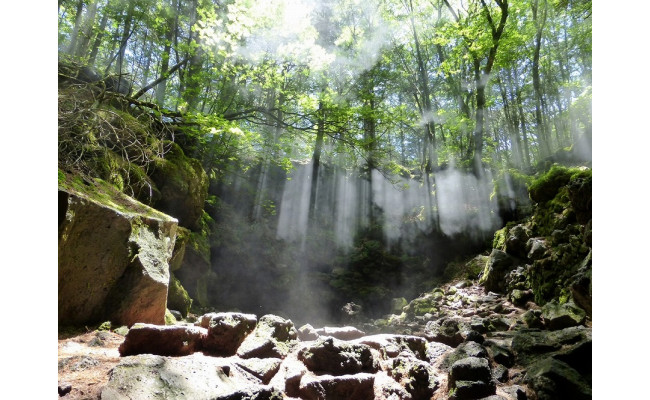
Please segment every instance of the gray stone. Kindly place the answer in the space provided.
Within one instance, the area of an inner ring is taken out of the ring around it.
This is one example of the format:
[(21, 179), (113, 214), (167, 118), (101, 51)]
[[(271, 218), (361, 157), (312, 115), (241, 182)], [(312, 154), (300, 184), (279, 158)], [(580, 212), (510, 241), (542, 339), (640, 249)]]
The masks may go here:
[(307, 400), (340, 399), (370, 400), (374, 399), (374, 375), (367, 373), (359, 373), (354, 375), (333, 376), (329, 375), (316, 376), (302, 379), (300, 385), (300, 397)]
[(527, 241), (526, 248), (528, 252), (527, 256), (529, 259), (534, 260), (541, 259), (546, 257), (550, 255), (549, 252), (549, 246), (544, 238), (532, 238)]
[(354, 342), (370, 346), (370, 347), (379, 351), (384, 357), (389, 358), (395, 357), (406, 350), (415, 357), (421, 359), (426, 359), (427, 343), (426, 339), (417, 336), (407, 335), (378, 334), (364, 337), (356, 340)]
[(352, 326), (346, 326), (342, 327), (326, 327), (314, 330), (320, 336), (328, 336), (336, 338), (342, 340), (352, 340), (360, 338), (364, 336), (366, 333)]
[(203, 350), (208, 354), (222, 356), (230, 356), (235, 354), (237, 350), (244, 340), (255, 328), (257, 321), (256, 316), (252, 314), (234, 313), (210, 313), (202, 316), (197, 324), (204, 328), (208, 328), (208, 334), (204, 341)]
[(261, 380), (263, 384), (268, 384), (273, 377), (277, 372), (281, 364), (282, 359), (272, 358), (267, 358), (263, 359), (257, 358), (252, 358), (236, 361), (235, 363), (242, 368)]
[(449, 318), (426, 322), (425, 333), (427, 340), (443, 343), (453, 347), (457, 346), (465, 340), (461, 333), (459, 325), (457, 320)]
[(474, 357), (466, 357), (453, 363), (450, 370), (449, 379), (450, 386), (453, 387), (456, 381), (479, 381), (487, 383), (491, 381), (491, 373), (488, 360), (484, 358)]
[(268, 314), (260, 318), (255, 329), (241, 344), (237, 351), (237, 355), (243, 358), (284, 358), (288, 355), (291, 345), (295, 342), (298, 337), (298, 333), (291, 320), (285, 319), (274, 315)]
[(433, 394), (439, 387), (439, 383), (434, 370), (429, 363), (410, 357), (400, 357), (393, 358), (389, 369), (389, 374), (398, 382), (403, 386), (410, 395), (412, 399), (430, 399)]
[(515, 260), (504, 251), (493, 249), (483, 274), (479, 281), (479, 284), (483, 285), (486, 291), (503, 292), (505, 291), (505, 277), (508, 272), (514, 268)]
[(542, 317), (546, 326), (552, 330), (557, 330), (580, 325), (583, 324), (586, 318), (586, 314), (584, 310), (576, 306), (572, 301), (564, 304), (558, 304), (555, 300), (546, 304), (542, 308)]
[(564, 362), (551, 358), (546, 358), (536, 362), (530, 366), (523, 381), (532, 387), (535, 391), (539, 400), (565, 399), (586, 400), (592, 398), (591, 384), (577, 371)]
[(329, 337), (320, 339), (310, 346), (301, 349), (298, 353), (298, 360), (302, 361), (310, 371), (335, 375), (353, 374), (361, 372), (376, 372), (378, 369), (378, 363), (376, 362), (369, 346), (362, 344), (345, 342)]
[(318, 339), (319, 337), (318, 333), (316, 333), (316, 331), (313, 327), (313, 326), (309, 324), (305, 324), (298, 329), (298, 336), (299, 340), (304, 341), (310, 341)]
[(527, 256), (527, 252), (526, 245), (532, 234), (529, 228), (521, 224), (519, 224), (511, 228), (506, 239), (505, 248), (506, 252), (519, 257), (524, 258)]
[(271, 400), (282, 399), (281, 394), (267, 386), (248, 381), (244, 375), (238, 375), (235, 368), (230, 368), (226, 360), (214, 357), (207, 357), (199, 353), (184, 357), (165, 357), (148, 354), (125, 357), (113, 369), (107, 384), (101, 391), (101, 400), (157, 399), (180, 400), (184, 399), (203, 400), (231, 400), (240, 399)]

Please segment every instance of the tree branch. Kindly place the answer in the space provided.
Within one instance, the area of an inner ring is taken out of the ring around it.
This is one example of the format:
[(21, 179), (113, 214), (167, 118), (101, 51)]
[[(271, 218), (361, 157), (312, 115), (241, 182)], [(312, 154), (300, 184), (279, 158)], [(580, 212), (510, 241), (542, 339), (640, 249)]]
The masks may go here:
[(171, 68), (164, 74), (144, 87), (140, 89), (137, 93), (134, 94), (133, 98), (136, 99), (140, 97), (149, 90), (167, 79), (177, 70), (184, 65), (189, 61), (189, 57), (185, 58)]

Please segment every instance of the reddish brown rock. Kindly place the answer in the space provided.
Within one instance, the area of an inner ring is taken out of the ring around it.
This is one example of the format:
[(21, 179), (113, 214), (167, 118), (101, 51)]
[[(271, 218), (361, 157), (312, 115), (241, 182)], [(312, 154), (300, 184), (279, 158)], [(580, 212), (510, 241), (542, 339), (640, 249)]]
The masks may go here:
[(176, 325), (170, 326), (163, 326), (147, 324), (135, 324), (129, 331), (126, 336), (124, 342), (120, 345), (119, 350), (121, 356), (127, 356), (141, 354), (151, 354), (165, 356), (183, 356), (191, 354), (201, 349), (203, 339), (207, 334), (207, 330), (201, 327)]

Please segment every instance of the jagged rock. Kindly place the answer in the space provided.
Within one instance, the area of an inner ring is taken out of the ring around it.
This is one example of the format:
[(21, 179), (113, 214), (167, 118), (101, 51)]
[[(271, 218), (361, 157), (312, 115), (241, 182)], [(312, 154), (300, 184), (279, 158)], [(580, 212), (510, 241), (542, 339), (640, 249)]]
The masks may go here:
[(454, 350), (451, 346), (446, 345), (442, 343), (434, 342), (430, 342), (426, 344), (426, 359), (432, 364), (436, 363), (443, 357)]
[(289, 397), (300, 397), (300, 383), (303, 376), (308, 373), (308, 371), (304, 364), (298, 360), (296, 352), (292, 352), (281, 362), (279, 369), (270, 382), (269, 385), (282, 391)]
[(168, 262), (172, 254), (177, 228), (177, 221), (118, 192), (110, 185), (95, 181), (82, 183), (71, 181), (66, 183), (60, 183), (59, 198), (58, 291), (58, 317), (60, 325), (80, 325), (110, 320), (116, 324), (132, 325), (137, 322), (164, 324), (169, 276)]
[(527, 257), (532, 260), (540, 259), (549, 256), (549, 248), (548, 244), (544, 238), (537, 237), (529, 239), (526, 245)]
[(315, 329), (309, 324), (304, 325), (298, 329), (298, 338), (302, 341), (310, 341), (315, 340), (319, 338), (319, 336)]
[(515, 289), (510, 292), (508, 296), (509, 300), (515, 305), (519, 307), (523, 307), (530, 301), (534, 299), (534, 295), (531, 289), (523, 290)]
[(586, 224), (592, 217), (592, 180), (591, 175), (587, 177), (580, 177), (571, 180), (567, 186), (569, 199), (576, 215), (577, 222), (581, 224)]
[(483, 285), (486, 292), (490, 291), (501, 292), (501, 293), (505, 291), (505, 276), (514, 266), (515, 260), (505, 252), (495, 249), (493, 249), (490, 255), (490, 258), (486, 266), (483, 274), (479, 281), (479, 284)]
[(366, 336), (355, 341), (357, 343), (367, 345), (374, 349), (378, 350), (383, 357), (390, 358), (396, 357), (401, 353), (405, 351), (420, 359), (425, 359), (427, 350), (427, 342), (424, 338), (416, 336), (405, 335), (379, 334), (377, 335)]
[(531, 229), (524, 225), (520, 224), (511, 228), (506, 239), (505, 248), (505, 252), (521, 258), (526, 258), (528, 252), (526, 246), (528, 242), (532, 235)]
[(515, 359), (514, 355), (509, 348), (498, 343), (494, 340), (488, 340), (484, 342), (487, 349), (489, 356), (496, 362), (503, 365), (508, 368), (513, 366)]
[(528, 368), (524, 381), (532, 387), (535, 391), (539, 400), (584, 400), (592, 398), (592, 392), (589, 382), (574, 369), (564, 362), (549, 357), (538, 361), (533, 364)]
[(374, 375), (367, 373), (359, 373), (354, 375), (333, 376), (329, 375), (316, 376), (302, 379), (300, 385), (300, 397), (307, 400), (338, 399), (349, 399), (362, 400), (366, 399), (370, 400), (374, 399)]
[(182, 356), (191, 354), (197, 351), (201, 350), (203, 338), (207, 335), (207, 330), (201, 327), (176, 325), (172, 326), (163, 326), (147, 324), (134, 324), (126, 335), (124, 341), (119, 347), (120, 356), (127, 356), (147, 353), (164, 356)]
[(493, 368), (492, 373), (493, 379), (499, 382), (507, 382), (508, 380), (508, 368), (501, 364), (498, 364)]
[(583, 327), (571, 327), (556, 331), (521, 330), (515, 333), (512, 340), (512, 349), (516, 357), (517, 363), (525, 366), (542, 355), (559, 350), (565, 345), (572, 345), (586, 340), (590, 340), (591, 336), (590, 330)]
[(330, 337), (320, 339), (310, 346), (301, 349), (298, 353), (298, 360), (302, 361), (310, 371), (336, 375), (353, 374), (361, 372), (376, 372), (378, 369), (378, 365), (368, 345), (344, 342)]
[(541, 310), (536, 309), (532, 309), (525, 312), (521, 317), (524, 323), (530, 328), (543, 328), (543, 323), (541, 317), (542, 313)]
[(488, 354), (486, 348), (482, 345), (475, 342), (465, 342), (458, 346), (454, 351), (447, 354), (443, 360), (441, 364), (441, 368), (448, 370), (456, 361), (469, 357), (487, 358)]
[(237, 399), (274, 400), (282, 400), (282, 395), (270, 387), (261, 385), (247, 380), (245, 375), (238, 374), (235, 368), (231, 368), (226, 360), (214, 357), (207, 357), (197, 353), (193, 355), (184, 357), (165, 357), (148, 354), (126, 357), (111, 371), (109, 381), (101, 393), (101, 400), (150, 399), (161, 399), (180, 400), (184, 399), (203, 400), (233, 400)]
[(393, 358), (388, 371), (391, 376), (404, 387), (414, 400), (419, 399), (426, 400), (430, 399), (434, 392), (438, 389), (439, 385), (437, 378), (433, 369), (429, 363), (417, 359), (413, 357), (408, 357), (401, 356)]
[(501, 389), (505, 394), (509, 395), (512, 400), (527, 400), (528, 398), (526, 392), (526, 390), (522, 387), (518, 385), (513, 385), (511, 386), (506, 386), (501, 388)]
[(209, 313), (202, 316), (197, 324), (204, 328), (207, 328), (208, 332), (203, 344), (204, 353), (212, 354), (222, 356), (233, 356), (244, 340), (255, 328), (257, 322), (257, 318), (254, 314), (231, 313)]
[(425, 333), (427, 340), (443, 343), (453, 347), (457, 346), (465, 340), (461, 333), (459, 325), (457, 320), (449, 318), (426, 322)]
[(263, 384), (268, 384), (269, 382), (278, 371), (282, 361), (281, 359), (273, 358), (267, 358), (263, 359), (257, 358), (252, 358), (236, 361), (236, 364), (245, 370), (249, 372), (261, 380)]
[(291, 342), (297, 340), (298, 334), (291, 320), (285, 319), (274, 315), (268, 314), (260, 318), (255, 329), (241, 344), (237, 351), (237, 355), (243, 358), (284, 358), (289, 353)]
[(364, 336), (366, 333), (352, 326), (347, 326), (343, 327), (323, 327), (314, 331), (320, 336), (330, 336), (342, 340), (352, 340), (360, 338)]
[(591, 377), (592, 373), (592, 339), (588, 337), (579, 342), (568, 346), (550, 355), (555, 359), (564, 362), (579, 372), (582, 376)]
[(472, 357), (468, 357), (457, 361), (451, 366), (449, 377), (449, 387), (455, 390), (454, 395), (450, 397), (457, 399), (464, 399), (477, 398), (491, 395), (495, 393), (496, 388), (493, 382), (489, 365), (488, 360), (484, 358)]
[(375, 399), (406, 400), (413, 400), (413, 398), (409, 392), (405, 388), (405, 387), (399, 384), (384, 371), (380, 371), (375, 374), (374, 388), (375, 394)]
[(555, 300), (546, 304), (542, 308), (542, 317), (546, 326), (552, 330), (557, 330), (580, 325), (584, 323), (586, 316), (586, 312), (571, 302), (563, 304), (558, 304)]

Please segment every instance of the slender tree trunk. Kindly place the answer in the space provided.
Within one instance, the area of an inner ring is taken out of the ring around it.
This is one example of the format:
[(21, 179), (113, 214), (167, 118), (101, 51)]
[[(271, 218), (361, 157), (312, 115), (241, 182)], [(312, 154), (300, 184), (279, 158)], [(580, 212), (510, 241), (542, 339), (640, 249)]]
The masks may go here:
[[(161, 58), (160, 76), (164, 76), (168, 73), (169, 67), (169, 63), (172, 45), (173, 36), (177, 29), (176, 25), (177, 19), (176, 13), (170, 12), (168, 10), (167, 19), (170, 28), (165, 32), (165, 42)], [(166, 95), (167, 83), (166, 79), (159, 83), (156, 89), (156, 103), (161, 106), (163, 106)], [(178, 7), (178, 0), (174, 0), (171, 6), (175, 11)]]
[(79, 57), (84, 57), (87, 53), (90, 41), (93, 34), (93, 27), (95, 22), (95, 18), (97, 11), (98, 5), (98, 1), (90, 1), (87, 6), (87, 11), (84, 16), (82, 25), (81, 30), (81, 38), (77, 47), (74, 53)]
[[(537, 136), (541, 146), (541, 153), (542, 157), (550, 156), (551, 151), (549, 141), (545, 131), (545, 127), (542, 114), (542, 100), (541, 83), (539, 69), (540, 54), (543, 30), (546, 22), (546, 7), (545, 7), (540, 21), (538, 17), (538, 6), (539, 0), (534, 0), (532, 7), (533, 18), (536, 27), (535, 46), (532, 67), (533, 85), (535, 96), (535, 116)], [(544, 0), (544, 5), (547, 2)]]
[(412, 0), (409, 0), (407, 6), (408, 10), (411, 14), (410, 21), (414, 42), (416, 53), (416, 58), (418, 73), (418, 79), (420, 83), (420, 87), (422, 94), (422, 99), (423, 109), (421, 113), (424, 121), (424, 150), (422, 162), (422, 168), (427, 173), (431, 173), (438, 165), (437, 152), (435, 134), (435, 124), (433, 120), (433, 109), (431, 103), (428, 74), (426, 70), (424, 58), (422, 54), (421, 48), (413, 14), (414, 10)]
[(316, 201), (318, 193), (318, 178), (320, 167), (320, 160), (324, 141), (325, 123), (325, 111), (323, 101), (320, 99), (317, 114), (317, 133), (312, 160), (311, 189), (310, 193), (309, 214), (309, 221), (316, 221)]
[(104, 9), (100, 23), (99, 29), (92, 46), (91, 52), (90, 52), (88, 64), (92, 66), (95, 64), (97, 55), (104, 36), (109, 14), (108, 8), (109, 6), (109, 1), (105, 4)]
[(130, 1), (124, 21), (122, 36), (120, 43), (120, 47), (118, 51), (117, 62), (117, 71), (118, 75), (122, 75), (123, 68), (127, 44), (132, 32), (131, 33), (135, 3), (134, 1)]
[(67, 51), (68, 54), (74, 55), (77, 44), (78, 36), (82, 21), (84, 1), (80, 0), (77, 3), (76, 10), (75, 23), (73, 27), (73, 30), (71, 34), (70, 41)]

